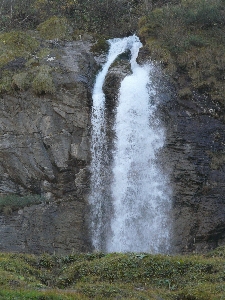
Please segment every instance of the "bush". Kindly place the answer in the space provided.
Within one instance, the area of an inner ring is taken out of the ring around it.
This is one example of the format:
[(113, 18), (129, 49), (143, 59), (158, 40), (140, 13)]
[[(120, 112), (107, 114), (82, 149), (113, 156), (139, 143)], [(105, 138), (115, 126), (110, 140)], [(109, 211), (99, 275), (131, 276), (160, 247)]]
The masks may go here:
[(0, 67), (2, 67), (8, 63), (16, 58), (20, 57), (27, 58), (39, 47), (39, 44), (37, 40), (30, 35), (30, 34), (19, 31), (14, 31), (6, 33), (0, 34)]
[(49, 66), (45, 66), (43, 64), (40, 68), (38, 73), (34, 79), (32, 83), (32, 88), (33, 90), (37, 95), (49, 93), (52, 94), (55, 92), (55, 85), (54, 85), (52, 77), (50, 73), (51, 72), (51, 68)]
[(60, 39), (65, 38), (68, 32), (68, 23), (66, 19), (67, 18), (61, 18), (54, 16), (44, 22), (40, 24), (37, 28), (39, 31), (41, 36), (46, 39)]
[(3, 93), (7, 93), (11, 91), (12, 89), (12, 76), (11, 72), (4, 71), (0, 79), (0, 94)]
[(44, 198), (39, 195), (35, 195), (19, 196), (15, 194), (10, 194), (12, 195), (6, 195), (0, 196), (0, 212), (2, 212), (6, 214), (10, 214), (13, 211), (17, 210), (26, 206), (34, 205), (35, 204), (39, 204), (43, 202), (44, 200)]
[(107, 38), (101, 37), (100, 37), (95, 44), (91, 47), (91, 51), (94, 53), (99, 53), (97, 54), (106, 53), (109, 49), (109, 44), (106, 39)]
[(225, 20), (224, 15), (221, 9), (223, 8), (223, 3), (219, 0), (199, 0), (195, 2), (188, 1), (189, 6), (187, 6), (187, 9), (183, 15), (186, 23), (189, 24), (199, 24), (205, 28), (213, 26), (219, 24), (224, 24)]
[(192, 91), (196, 90), (200, 93), (209, 95), (216, 101), (224, 102), (224, 66), (225, 40), (224, 36), (225, 24), (225, 19), (224, 0), (182, 0), (175, 4), (169, 4), (153, 10), (140, 20), (139, 24), (140, 28), (139, 32), (140, 37), (144, 39), (149, 50), (152, 58), (161, 62), (167, 73), (174, 78), (174, 83), (178, 85), (179, 93), (182, 98), (187, 98), (190, 96), (183, 90), (185, 81), (186, 87)]
[(15, 74), (12, 79), (12, 81), (13, 85), (19, 89), (20, 90), (24, 90), (28, 89), (28, 88), (30, 84), (30, 82), (29, 77), (27, 72), (20, 72), (22, 73)]

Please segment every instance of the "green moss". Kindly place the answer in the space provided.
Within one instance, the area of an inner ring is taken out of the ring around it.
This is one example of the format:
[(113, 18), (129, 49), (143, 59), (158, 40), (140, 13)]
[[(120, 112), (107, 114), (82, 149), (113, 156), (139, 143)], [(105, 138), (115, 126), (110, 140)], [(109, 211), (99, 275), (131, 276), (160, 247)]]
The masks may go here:
[(44, 201), (44, 198), (39, 195), (34, 195), (20, 196), (13, 194), (9, 195), (4, 195), (0, 196), (0, 212), (2, 212), (6, 214), (10, 214), (12, 211), (17, 210), (26, 206), (34, 205), (35, 204), (39, 204)]
[(5, 93), (9, 93), (12, 89), (12, 73), (8, 71), (4, 71), (1, 76), (0, 81), (0, 94)]
[(210, 167), (215, 170), (217, 170), (221, 168), (223, 165), (224, 167), (225, 161), (225, 153), (223, 152), (210, 152), (209, 155), (211, 158), (211, 162)]
[(181, 98), (186, 99), (190, 99), (192, 97), (192, 93), (190, 89), (191, 88), (185, 87), (187, 88), (184, 88), (178, 91), (178, 96)]
[(17, 57), (21, 57), (28, 58), (39, 46), (39, 45), (38, 41), (29, 34), (25, 32), (17, 31), (13, 31), (1, 34), (0, 35), (0, 67), (2, 67), (3, 66)]
[(40, 66), (39, 70), (32, 83), (32, 88), (35, 93), (39, 95), (42, 94), (48, 93), (53, 94), (55, 91), (55, 87), (51, 74), (51, 69), (49, 66), (45, 66), (44, 65)]
[(41, 36), (46, 39), (61, 39), (65, 38), (68, 33), (68, 23), (66, 18), (61, 18), (54, 16), (44, 22), (40, 24), (37, 28), (39, 31)]
[(22, 73), (15, 74), (12, 78), (12, 83), (14, 87), (19, 89), (20, 90), (27, 90), (29, 88), (30, 84), (30, 77), (28, 73), (26, 72), (20, 72)]

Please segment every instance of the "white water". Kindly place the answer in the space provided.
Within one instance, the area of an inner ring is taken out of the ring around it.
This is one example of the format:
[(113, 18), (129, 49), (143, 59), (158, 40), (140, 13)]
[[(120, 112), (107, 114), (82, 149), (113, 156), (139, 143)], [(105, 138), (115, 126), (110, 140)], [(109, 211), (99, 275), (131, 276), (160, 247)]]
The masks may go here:
[[(153, 66), (139, 66), (136, 61), (139, 49), (142, 45), (136, 36), (126, 38), (110, 40), (110, 49), (107, 61), (102, 70), (97, 77), (93, 93), (92, 126), (92, 135), (91, 192), (90, 199), (92, 219), (91, 223), (92, 239), (95, 250), (101, 250), (109, 252), (150, 252), (155, 253), (168, 252), (170, 245), (170, 235), (169, 220), (170, 202), (166, 190), (166, 181), (156, 164), (156, 154), (163, 145), (164, 137), (163, 129), (158, 125), (154, 115), (157, 105), (157, 95), (151, 80), (151, 73)], [(105, 105), (105, 98), (102, 88), (104, 80), (110, 66), (117, 56), (128, 49), (131, 51), (131, 61), (132, 75), (127, 76), (122, 82), (119, 94), (119, 99), (116, 114), (115, 130), (116, 136), (112, 170), (113, 180), (111, 187), (107, 176), (110, 172), (110, 168), (106, 138)], [(149, 104), (153, 98), (155, 105)]]

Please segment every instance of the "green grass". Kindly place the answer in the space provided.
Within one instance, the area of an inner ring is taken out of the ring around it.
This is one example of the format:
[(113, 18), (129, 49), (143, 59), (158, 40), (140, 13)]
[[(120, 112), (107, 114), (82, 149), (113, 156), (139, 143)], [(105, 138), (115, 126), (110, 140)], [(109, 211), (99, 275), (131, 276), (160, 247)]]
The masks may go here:
[(173, 256), (161, 255), (139, 254), (132, 253), (122, 254), (115, 253), (109, 254), (98, 253), (86, 254), (73, 254), (65, 256), (61, 256), (44, 254), (40, 256), (29, 255), (25, 254), (14, 254), (0, 253), (0, 299), (97, 299), (169, 299), (180, 300), (185, 299), (190, 300), (221, 300), (225, 299), (225, 247), (221, 247), (206, 255)]
[(67, 18), (61, 18), (54, 16), (41, 23), (37, 28), (40, 33), (41, 37), (42, 37), (45, 39), (62, 39), (66, 37), (66, 34), (68, 39), (68, 23), (66, 19)]
[(1, 33), (0, 36), (0, 68), (2, 67), (11, 61), (19, 57), (28, 58), (32, 55), (32, 54), (39, 46), (39, 42), (33, 37), (29, 34), (25, 32), (19, 31), (10, 31), (12, 32)]
[[(0, 94), (8, 93), (9, 94), (15, 94), (19, 91), (24, 91), (31, 89), (35, 94), (39, 95), (48, 93), (52, 95), (55, 91), (55, 87), (51, 73), (53, 69), (50, 66), (46, 65), (46, 60), (51, 51), (51, 50), (40, 45), (40, 38), (36, 32), (29, 33), (18, 31), (12, 31), (10, 32), (0, 34)], [(56, 29), (60, 37), (62, 37), (60, 30), (56, 25), (55, 31)]]
[(169, 4), (155, 9), (140, 20), (139, 27), (139, 34), (146, 41), (146, 46), (150, 51), (151, 58), (161, 62), (165, 70), (173, 79), (178, 88), (178, 93), (186, 97), (185, 89), (187, 89), (208, 95), (214, 100), (218, 101), (225, 106), (224, 89), (225, 63), (225, 38), (224, 34), (225, 28), (225, 4), (224, 0), (182, 0), (175, 4)]
[(35, 204), (39, 204), (43, 202), (44, 200), (44, 198), (39, 195), (34, 195), (20, 196), (12, 194), (10, 195), (4, 195), (0, 196), (0, 214), (1, 212), (7, 215), (13, 213), (11, 212), (17, 210), (26, 206), (34, 205)]

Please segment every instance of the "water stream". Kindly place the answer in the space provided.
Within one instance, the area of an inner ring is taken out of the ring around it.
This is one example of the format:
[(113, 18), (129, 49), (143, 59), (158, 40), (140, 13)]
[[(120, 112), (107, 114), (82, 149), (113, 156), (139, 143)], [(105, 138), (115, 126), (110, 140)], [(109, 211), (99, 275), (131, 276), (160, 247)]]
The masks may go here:
[[(117, 252), (140, 252), (165, 253), (169, 251), (170, 245), (170, 212), (171, 204), (166, 179), (160, 170), (157, 155), (158, 151), (164, 145), (164, 130), (155, 116), (158, 101), (156, 91), (152, 79), (154, 67), (151, 63), (141, 66), (136, 62), (139, 50), (142, 45), (137, 36), (131, 36), (126, 38), (109, 40), (110, 48), (107, 60), (102, 70), (97, 76), (93, 94), (91, 151), (92, 155), (91, 172), (91, 193), (89, 199), (91, 210), (91, 231), (93, 245), (96, 251)], [(108, 149), (106, 140), (105, 97), (102, 88), (104, 81), (110, 66), (118, 56), (129, 49), (131, 53), (130, 65), (131, 63), (132, 74), (125, 77), (118, 92), (118, 103), (114, 128), (116, 137), (114, 142), (115, 148), (112, 162), (109, 161)], [(109, 175), (113, 177), (109, 179)]]

